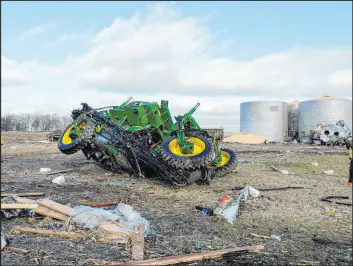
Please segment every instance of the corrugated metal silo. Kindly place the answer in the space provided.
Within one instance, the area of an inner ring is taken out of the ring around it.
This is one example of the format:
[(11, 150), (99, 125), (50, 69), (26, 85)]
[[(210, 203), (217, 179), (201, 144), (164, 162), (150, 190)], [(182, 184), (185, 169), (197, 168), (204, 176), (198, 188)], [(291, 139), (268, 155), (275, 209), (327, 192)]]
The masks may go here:
[(288, 133), (289, 137), (295, 137), (296, 133), (297, 131), (298, 133), (298, 115), (299, 101), (295, 101), (293, 102), (289, 102), (288, 105)]
[(299, 103), (298, 116), (298, 125), (299, 137), (305, 136), (309, 134), (309, 130), (315, 130), (318, 124), (334, 124), (340, 120), (343, 119), (352, 130), (352, 101), (347, 99), (324, 96), (325, 97), (316, 98), (311, 100), (305, 101)]
[(283, 141), (288, 135), (288, 105), (286, 102), (276, 101), (254, 101), (252, 102), (247, 102), (241, 103), (240, 108), (240, 129), (241, 133), (249, 134), (249, 133), (266, 137), (272, 140)]

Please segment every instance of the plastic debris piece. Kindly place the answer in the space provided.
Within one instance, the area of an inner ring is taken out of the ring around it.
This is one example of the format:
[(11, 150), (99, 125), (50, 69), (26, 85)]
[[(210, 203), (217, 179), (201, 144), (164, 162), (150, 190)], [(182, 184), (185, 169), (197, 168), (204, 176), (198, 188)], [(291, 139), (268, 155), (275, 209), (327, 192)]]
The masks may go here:
[(205, 215), (207, 215), (212, 216), (214, 213), (212, 209), (203, 207), (201, 206), (196, 206), (195, 208), (200, 211)]
[(40, 173), (44, 173), (49, 172), (52, 170), (49, 168), (40, 168)]
[(323, 172), (323, 173), (329, 175), (331, 175), (335, 172), (332, 170), (326, 170), (324, 171)]
[(111, 212), (102, 209), (94, 208), (87, 206), (82, 206), (80, 205), (73, 208), (73, 212), (72, 221), (73, 221), (83, 228), (87, 228), (92, 229), (96, 227), (98, 227), (101, 222), (110, 220), (111, 221), (118, 221), (122, 218), (120, 216)]
[(151, 234), (155, 233), (150, 229), (150, 225), (149, 221), (142, 217), (141, 217), (140, 213), (136, 211), (129, 205), (123, 203), (119, 203), (116, 209), (115, 208), (117, 215), (121, 215), (124, 223), (130, 225), (144, 224), (145, 226), (145, 237)]
[(132, 186), (133, 184), (140, 183), (144, 183), (143, 181), (135, 180), (119, 180), (115, 181), (105, 181), (104, 184), (106, 185), (110, 185), (127, 186)]
[(195, 245), (196, 249), (201, 249), (201, 242), (198, 240), (196, 240)]
[(61, 185), (65, 182), (65, 180), (64, 176), (59, 176), (55, 178), (51, 181), (56, 184)]
[(285, 170), (280, 170), (279, 172), (286, 175), (289, 174), (289, 171)]
[(224, 217), (229, 223), (233, 224), (238, 214), (239, 204), (240, 206), (240, 202), (244, 197), (244, 200), (247, 200), (248, 196), (255, 197), (259, 197), (259, 196), (261, 192), (253, 187), (247, 186), (241, 190), (238, 194), (235, 200), (230, 203), (225, 209), (217, 213), (219, 215)]
[[(21, 209), (1, 209), (1, 218), (4, 219), (9, 219), (13, 217), (17, 217), (25, 210)], [(1, 199), (1, 203), (17, 203), (17, 201), (11, 196)]]
[(6, 246), (8, 242), (4, 234), (2, 232), (1, 234), (1, 250)]
[(20, 145), (17, 145), (13, 146), (8, 147), (11, 149), (15, 149), (20, 148), (20, 149), (24, 148), (24, 147)]
[(279, 241), (281, 241), (281, 236), (273, 234), (271, 236), (272, 239)]
[(320, 165), (316, 162), (312, 162), (311, 165), (313, 166), (317, 166)]

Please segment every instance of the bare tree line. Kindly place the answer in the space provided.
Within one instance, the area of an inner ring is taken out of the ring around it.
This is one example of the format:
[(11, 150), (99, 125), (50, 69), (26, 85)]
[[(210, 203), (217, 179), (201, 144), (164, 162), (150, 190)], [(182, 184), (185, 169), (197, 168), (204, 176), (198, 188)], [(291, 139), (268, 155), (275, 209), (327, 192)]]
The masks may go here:
[(4, 131), (51, 131), (59, 129), (65, 129), (68, 125), (72, 123), (72, 118), (69, 116), (60, 116), (57, 114), (25, 113), (19, 114), (13, 114), (9, 113), (11, 114), (6, 114), (1, 117), (1, 130)]

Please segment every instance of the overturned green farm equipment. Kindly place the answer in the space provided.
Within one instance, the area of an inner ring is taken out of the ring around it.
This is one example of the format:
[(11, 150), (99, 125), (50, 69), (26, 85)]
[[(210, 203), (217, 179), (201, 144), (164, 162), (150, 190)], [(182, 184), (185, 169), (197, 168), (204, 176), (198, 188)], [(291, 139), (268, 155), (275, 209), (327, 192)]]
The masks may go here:
[(115, 106), (96, 109), (92, 108), (85, 103), (81, 104), (83, 108), (72, 111), (74, 121), (64, 132), (57, 143), (61, 152), (69, 155), (81, 150), (88, 159), (93, 159), (102, 167), (113, 172), (126, 173), (140, 177), (158, 177), (180, 186), (184, 186), (195, 182), (202, 183), (208, 183), (214, 178), (231, 172), (237, 163), (236, 153), (230, 149), (218, 147), (224, 135), (222, 129), (202, 129), (192, 116), (199, 104), (182, 116), (176, 116), (174, 123), (169, 110), (168, 101), (162, 100), (160, 105), (155, 102), (146, 102), (138, 101), (130, 102), (132, 97), (119, 106)]

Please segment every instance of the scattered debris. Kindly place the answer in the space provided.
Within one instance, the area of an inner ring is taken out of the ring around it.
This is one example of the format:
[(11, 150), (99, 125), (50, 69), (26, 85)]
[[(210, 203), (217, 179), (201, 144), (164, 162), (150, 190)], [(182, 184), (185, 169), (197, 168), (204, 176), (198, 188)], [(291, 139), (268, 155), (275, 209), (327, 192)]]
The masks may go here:
[[(2, 209), (1, 207), (1, 218), (4, 219), (9, 219), (13, 217), (18, 217), (23, 210), (24, 209), (12, 209), (14, 208), (8, 209)], [(12, 197), (9, 197), (1, 199), (1, 205), (4, 204), (11, 204), (16, 203), (15, 199)]]
[(327, 196), (322, 198), (319, 200), (329, 202), (341, 205), (352, 206), (352, 203), (348, 203), (342, 202), (333, 201), (330, 199), (349, 199), (349, 197), (347, 196)]
[(317, 166), (320, 165), (316, 162), (312, 162), (311, 165), (313, 166)]
[(144, 224), (145, 226), (145, 236), (150, 235), (148, 234), (153, 234), (153, 231), (149, 228), (150, 224), (149, 223), (145, 218), (141, 217), (140, 213), (136, 211), (132, 208), (132, 206), (122, 203), (119, 203), (117, 208), (114, 210), (116, 210), (118, 214), (122, 215), (122, 216), (124, 223), (128, 224), (129, 225), (133, 225)]
[(101, 207), (115, 205), (119, 203), (120, 202), (104, 202), (102, 203), (92, 202), (85, 200), (77, 200), (77, 204), (78, 202), (81, 206), (82, 205), (93, 207)]
[(19, 196), (22, 197), (22, 196), (25, 197), (30, 197), (43, 196), (46, 194), (44, 193), (1, 193), (1, 197)]
[(335, 210), (333, 209), (326, 209), (325, 212), (326, 213), (334, 216), (335, 214)]
[(279, 241), (281, 241), (281, 236), (273, 234), (271, 236), (272, 239)]
[[(296, 189), (311, 189), (309, 188), (293, 186), (289, 186), (287, 187), (271, 188), (257, 188), (257, 190), (262, 191), (275, 191), (279, 190)], [(234, 190), (241, 190), (245, 188), (245, 186), (235, 186), (235, 187), (231, 189)]]
[(260, 193), (261, 192), (252, 187), (248, 186), (245, 187), (245, 188), (240, 191), (239, 192), (235, 200), (234, 201), (230, 201), (229, 205), (222, 210), (222, 209), (217, 210), (216, 214), (225, 218), (229, 223), (233, 224), (236, 217), (238, 213), (239, 206), (242, 199), (247, 200), (248, 196), (255, 197), (259, 197)]
[(274, 166), (272, 164), (271, 167), (274, 171), (276, 171), (286, 175), (289, 174), (289, 171), (285, 170), (280, 170)]
[(46, 173), (51, 171), (51, 169), (49, 168), (40, 168), (40, 173)]
[[(39, 214), (52, 218), (63, 221), (66, 221), (69, 217), (63, 214), (47, 208), (42, 206), (38, 206), (37, 208), (31, 210), (35, 213)], [(16, 197), (14, 197), (17, 202), (26, 203), (36, 203), (36, 201), (29, 199), (18, 197), (14, 196)]]
[(135, 227), (135, 234), (132, 240), (133, 241), (132, 250), (132, 260), (136, 261), (140, 261), (144, 260), (144, 244), (145, 228), (144, 224), (136, 224)]
[(75, 170), (73, 169), (69, 169), (65, 170), (63, 170), (52, 172), (46, 174), (48, 175), (55, 175), (56, 174), (69, 172)]
[(331, 175), (335, 172), (332, 170), (326, 170), (324, 171), (323, 172), (323, 173), (329, 175)]
[(2, 233), (1, 234), (1, 250), (7, 245), (8, 241), (6, 236)]
[(238, 160), (238, 165), (242, 164), (251, 163), (251, 161), (249, 160)]
[(30, 233), (34, 233), (46, 235), (58, 236), (67, 238), (76, 239), (84, 239), (84, 235), (83, 234), (70, 232), (58, 231), (48, 230), (31, 228), (21, 227), (17, 227), (16, 230), (18, 230), (20, 232)]
[(312, 144), (321, 145), (321, 144), (333, 146), (337, 145), (340, 146), (344, 146), (345, 140), (351, 136), (352, 132), (344, 120), (340, 120), (335, 124), (327, 124), (323, 125), (319, 124), (315, 130), (310, 130), (309, 135), (304, 137), (300, 139), (300, 142), (307, 144)]
[(27, 254), (29, 251), (28, 250), (14, 247), (7, 247), (7, 250), (14, 251), (12, 252), (23, 254)]
[(214, 211), (212, 209), (203, 207), (201, 206), (196, 206), (195, 208), (200, 211), (205, 215), (213, 216), (214, 215)]
[(109, 265), (137, 265), (135, 266), (142, 265), (146, 266), (149, 265), (170, 265), (174, 264), (190, 262), (207, 259), (218, 258), (224, 255), (236, 253), (241, 252), (253, 252), (262, 251), (266, 248), (262, 245), (257, 245), (253, 246), (239, 247), (227, 249), (214, 251), (205, 252), (190, 254), (177, 256), (167, 257), (152, 259), (140, 261), (135, 261), (118, 263), (110, 262)]
[(254, 233), (250, 233), (251, 236), (262, 238), (267, 239), (271, 239), (271, 237), (269, 236), (259, 235)]
[(38, 207), (38, 204), (19, 203), (1, 203), (1, 209), (33, 209)]
[(26, 143), (51, 143), (47, 140), (40, 140), (38, 141), (26, 141)]
[(24, 147), (20, 145), (14, 145), (16, 146), (11, 146), (8, 148), (13, 149), (19, 149), (17, 148), (22, 149), (24, 148)]
[(109, 185), (126, 186), (132, 186), (133, 184), (144, 183), (145, 183), (145, 181), (135, 180), (120, 180), (116, 181), (105, 181), (104, 183), (105, 185)]
[(272, 234), (271, 236), (257, 235), (259, 234), (250, 233), (250, 235), (253, 235), (251, 236), (267, 239), (271, 239), (279, 241), (281, 240), (281, 237), (278, 235)]
[(63, 176), (59, 176), (55, 178), (51, 181), (56, 184), (61, 185), (65, 182), (65, 177)]
[(76, 223), (83, 228), (87, 228), (92, 229), (98, 227), (101, 222), (104, 221), (118, 221), (122, 218), (121, 217), (117, 215), (102, 209), (92, 208), (88, 206), (80, 206), (80, 205), (73, 208), (72, 220)]

